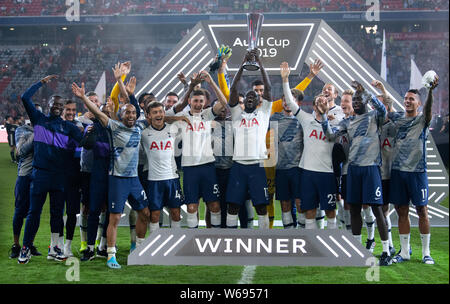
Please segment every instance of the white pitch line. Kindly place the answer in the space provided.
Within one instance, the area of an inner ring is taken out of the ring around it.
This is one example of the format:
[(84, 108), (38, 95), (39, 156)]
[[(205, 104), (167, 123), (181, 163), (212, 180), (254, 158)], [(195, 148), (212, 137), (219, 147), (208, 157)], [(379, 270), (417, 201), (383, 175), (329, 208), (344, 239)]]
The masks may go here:
[(429, 187), (444, 187), (448, 188), (449, 185), (447, 184), (429, 184)]
[(441, 169), (431, 169), (426, 171), (429, 173), (440, 173), (444, 171)]
[(428, 179), (431, 180), (445, 180), (445, 177), (430, 177), (429, 175)]
[(436, 216), (440, 218), (444, 218), (445, 217), (441, 215), (434, 212), (430, 210), (428, 210), (429, 215), (430, 214), (434, 214), (432, 215)]
[(439, 165), (439, 162), (427, 162), (427, 165), (433, 166), (434, 165)]
[(153, 256), (163, 247), (173, 238), (173, 234), (172, 234), (156, 249), (151, 255)]
[(253, 280), (255, 274), (256, 266), (254, 265), (247, 265), (249, 266), (245, 266), (242, 272), (241, 278), (238, 282), (237, 284), (251, 284)]
[(364, 257), (364, 254), (355, 247), (343, 234), (342, 237), (352, 248), (354, 250), (362, 257)]
[(432, 198), (432, 196), (433, 198), (436, 193), (437, 192), (433, 192), (428, 198), (428, 200), (431, 200)]
[(449, 213), (448, 213), (444, 211), (434, 207), (430, 205), (427, 205), (429, 209), (431, 209), (441, 213), (447, 216), (449, 216)]
[(428, 158), (436, 158), (437, 156), (433, 154), (431, 155), (427, 155)]
[(339, 242), (337, 242), (331, 235), (329, 236), (332, 241), (350, 258), (351, 257), (351, 253), (350, 255), (342, 246)]
[(435, 149), (431, 148), (426, 148), (427, 151), (433, 151)]
[(175, 248), (186, 236), (187, 235), (183, 235), (180, 239), (176, 240), (178, 241), (174, 243), (164, 254), (164, 256), (167, 256), (169, 252), (173, 250), (173, 248)]
[(339, 255), (324, 241), (320, 236), (316, 235), (316, 238), (331, 252), (335, 257), (339, 257)]
[(445, 192), (441, 194), (434, 202), (437, 203), (445, 194)]
[(141, 256), (156, 242), (161, 236), (161, 234), (159, 234), (156, 238), (143, 249), (139, 254), (139, 256)]
[(418, 218), (420, 217), (415, 214), (411, 212), (409, 212), (409, 214), (417, 218)]

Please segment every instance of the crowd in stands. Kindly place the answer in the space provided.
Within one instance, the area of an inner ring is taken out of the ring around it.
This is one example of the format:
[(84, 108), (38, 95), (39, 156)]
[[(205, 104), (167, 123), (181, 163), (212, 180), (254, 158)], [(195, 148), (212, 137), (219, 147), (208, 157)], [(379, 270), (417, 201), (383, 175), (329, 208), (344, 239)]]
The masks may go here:
[[(153, 1), (139, 0), (128, 0), (124, 1), (114, 0), (80, 0), (80, 14), (88, 15), (165, 14), (194, 14), (217, 13), (270, 12), (314, 12), (337, 11), (365, 11), (368, 7), (364, 1), (340, 0), (245, 0), (158, 0)], [(60, 16), (65, 14), (68, 8), (65, 0), (0, 0), (0, 16)], [(380, 10), (449, 10), (449, 0), (380, 0)]]

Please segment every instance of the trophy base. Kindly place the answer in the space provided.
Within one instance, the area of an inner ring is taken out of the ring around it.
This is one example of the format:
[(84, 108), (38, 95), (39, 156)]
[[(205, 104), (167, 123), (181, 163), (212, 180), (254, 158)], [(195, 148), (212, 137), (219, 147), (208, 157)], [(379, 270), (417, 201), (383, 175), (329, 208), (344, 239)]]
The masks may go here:
[(245, 63), (244, 63), (243, 67), (245, 70), (252, 71), (256, 71), (260, 69), (259, 65), (257, 64), (259, 63), (249, 61)]

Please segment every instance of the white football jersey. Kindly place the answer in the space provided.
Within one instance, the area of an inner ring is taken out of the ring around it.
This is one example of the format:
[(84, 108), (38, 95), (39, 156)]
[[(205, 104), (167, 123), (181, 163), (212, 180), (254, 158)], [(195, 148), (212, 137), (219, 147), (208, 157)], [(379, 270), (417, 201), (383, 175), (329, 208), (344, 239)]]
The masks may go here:
[[(182, 146), (182, 166), (196, 166), (209, 163), (215, 161), (211, 141), (211, 123), (215, 117), (212, 110), (212, 106), (197, 114), (193, 114), (190, 112), (181, 112), (176, 114), (176, 116), (186, 116), (190, 121), (192, 125), (188, 125), (186, 122), (180, 121), (172, 124), (181, 130)], [(173, 110), (171, 109), (165, 114), (168, 116), (173, 115)]]
[(344, 115), (342, 108), (338, 105), (333, 106), (335, 107), (330, 108), (328, 112), (328, 116), (332, 116), (335, 118), (333, 119), (328, 119), (329, 123), (331, 127), (336, 127), (339, 125), (340, 121), (344, 119), (345, 117), (345, 113)]
[(254, 164), (268, 158), (266, 146), (266, 134), (268, 130), (270, 115), (271, 114), (272, 102), (263, 99), (261, 106), (251, 113), (247, 113), (238, 105), (230, 107), (233, 126), (233, 131), (235, 143), (233, 156), (233, 160), (243, 164)]
[(299, 109), (296, 116), (303, 128), (304, 140), (304, 147), (302, 157), (301, 156), (299, 167), (306, 170), (320, 172), (326, 172), (333, 173), (332, 158), (332, 152), (334, 144), (334, 141), (329, 141), (326, 137), (321, 125), (321, 121), (316, 120), (313, 115)]
[(175, 134), (172, 133), (169, 126), (165, 125), (163, 129), (160, 130), (154, 129), (151, 125), (142, 131), (141, 144), (145, 152), (149, 170), (148, 171), (148, 180), (155, 181), (166, 180), (178, 178), (176, 162), (175, 161)]

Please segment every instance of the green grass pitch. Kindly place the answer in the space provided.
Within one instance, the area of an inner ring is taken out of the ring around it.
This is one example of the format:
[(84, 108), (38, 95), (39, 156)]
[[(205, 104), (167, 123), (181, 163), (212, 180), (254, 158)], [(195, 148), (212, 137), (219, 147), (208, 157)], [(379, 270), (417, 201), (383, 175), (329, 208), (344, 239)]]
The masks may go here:
[[(14, 188), (16, 176), (16, 166), (10, 162), (9, 148), (7, 144), (0, 144), (0, 270), (0, 284), (29, 283), (54, 284), (71, 284), (75, 283), (88, 284), (135, 284), (139, 283), (154, 284), (236, 284), (241, 278), (244, 267), (238, 266), (126, 266), (127, 256), (129, 249), (129, 229), (125, 227), (120, 227), (118, 233), (118, 261), (123, 267), (119, 270), (108, 269), (105, 264), (106, 261), (101, 259), (80, 263), (80, 282), (67, 282), (66, 273), (70, 267), (63, 262), (47, 261), (46, 254), (50, 239), (49, 214), (49, 203), (45, 204), (41, 219), (41, 224), (34, 243), (42, 253), (43, 257), (33, 257), (27, 265), (19, 265), (16, 260), (9, 260), (9, 250), (13, 242), (12, 231), (12, 220), (14, 209)], [(423, 284), (449, 284), (449, 228), (432, 228), (431, 245), (431, 253), (436, 262), (435, 266), (421, 264), (421, 245), (418, 229), (413, 227), (411, 235), (411, 243), (413, 250), (412, 260), (407, 263), (381, 268), (378, 282), (367, 282), (366, 277), (367, 267), (277, 267), (258, 266), (252, 282), (258, 284), (365, 284), (369, 283), (396, 284), (406, 283)], [(75, 256), (79, 258), (78, 249), (80, 244), (78, 227), (77, 227), (72, 247)], [(393, 227), (393, 237), (395, 246), (399, 249), (398, 230)], [(276, 219), (280, 219), (280, 204), (276, 200)], [(374, 253), (379, 256), (381, 247), (379, 241)], [(203, 218), (204, 210), (203, 204), (199, 215)], [(443, 204), (448, 208), (448, 197)]]

